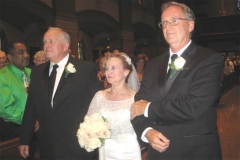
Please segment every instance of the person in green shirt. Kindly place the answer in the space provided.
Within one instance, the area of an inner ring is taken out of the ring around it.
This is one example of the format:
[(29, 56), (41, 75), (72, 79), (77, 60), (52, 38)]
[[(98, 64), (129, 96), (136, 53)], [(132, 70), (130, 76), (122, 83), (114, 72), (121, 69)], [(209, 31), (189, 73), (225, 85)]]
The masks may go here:
[[(17, 137), (19, 137), (21, 124), (22, 124), (22, 119), (25, 108), (27, 97), (27, 86), (30, 82), (30, 77), (31, 69), (25, 67), (29, 64), (30, 57), (28, 53), (27, 48), (24, 43), (16, 41), (18, 42), (13, 42), (9, 43), (6, 54), (9, 61), (9, 64), (4, 67), (4, 68), (0, 70), (0, 128), (0, 137), (1, 141), (5, 141)], [(24, 82), (24, 74), (25, 76), (25, 85)]]
[[(28, 93), (27, 93), (30, 80), (31, 69), (26, 67), (29, 63), (30, 57), (26, 46), (23, 42), (17, 41), (8, 43), (7, 50), (6, 54), (9, 62), (10, 63), (0, 70), (0, 141), (4, 141), (19, 137), (22, 123), (22, 120), (25, 109)], [(35, 160), (35, 154), (37, 147), (37, 136), (35, 132), (31, 140), (29, 157), (26, 159), (31, 160)], [(38, 122), (35, 126), (35, 131), (39, 130), (38, 129)]]

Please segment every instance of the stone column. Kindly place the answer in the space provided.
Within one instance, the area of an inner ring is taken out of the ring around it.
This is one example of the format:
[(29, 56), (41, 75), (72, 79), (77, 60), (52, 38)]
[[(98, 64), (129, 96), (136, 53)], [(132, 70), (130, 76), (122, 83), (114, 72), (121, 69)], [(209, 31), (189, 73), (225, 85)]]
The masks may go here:
[(120, 0), (122, 1), (119, 1), (119, 19), (121, 31), (120, 36), (121, 34), (121, 38), (120, 42), (122, 47), (122, 51), (129, 55), (129, 56), (133, 56), (134, 54), (134, 47), (135, 45), (134, 40), (134, 36), (132, 24), (132, 1), (124, 0)]
[(121, 40), (123, 48), (123, 52), (124, 52), (130, 56), (133, 56), (134, 54), (134, 46), (135, 48), (134, 36), (133, 31), (123, 30), (122, 31), (122, 42)]
[(79, 41), (78, 26), (78, 21), (75, 12), (75, 0), (52, 0), (53, 12), (53, 14), (52, 23), (54, 27), (58, 27), (63, 29), (67, 32), (69, 33), (71, 40), (71, 44), (70, 46), (71, 52), (77, 59), (78, 55), (78, 43), (80, 40)]

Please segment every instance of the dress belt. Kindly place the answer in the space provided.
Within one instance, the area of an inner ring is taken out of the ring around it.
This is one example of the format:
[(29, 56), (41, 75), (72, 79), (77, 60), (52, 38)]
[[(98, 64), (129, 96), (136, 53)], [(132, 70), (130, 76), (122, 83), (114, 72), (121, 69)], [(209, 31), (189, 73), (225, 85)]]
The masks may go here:
[(127, 134), (121, 134), (113, 135), (112, 133), (110, 138), (112, 139), (116, 139), (127, 138), (131, 137), (132, 138), (136, 137), (136, 134), (135, 133), (129, 134), (131, 133)]

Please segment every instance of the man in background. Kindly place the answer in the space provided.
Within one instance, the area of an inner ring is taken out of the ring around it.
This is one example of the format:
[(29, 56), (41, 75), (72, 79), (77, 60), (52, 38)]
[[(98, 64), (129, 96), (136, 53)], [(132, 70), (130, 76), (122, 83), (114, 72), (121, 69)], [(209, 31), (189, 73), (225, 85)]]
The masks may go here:
[[(20, 41), (15, 41), (8, 44), (7, 49), (7, 57), (9, 62), (10, 63), (0, 70), (0, 86), (1, 90), (0, 95), (0, 137), (1, 141), (6, 141), (20, 136), (20, 130), (24, 111), (28, 94), (28, 89), (30, 81), (30, 77), (31, 69), (26, 67), (29, 63), (30, 58), (28, 52), (26, 45)], [(28, 159), (34, 159), (35, 155), (36, 147), (37, 143), (36, 142), (36, 135), (34, 134), (30, 144), (30, 154)], [(38, 127), (36, 124), (36, 131)]]
[(20, 127), (22, 123), (22, 119), (25, 108), (27, 97), (27, 93), (28, 85), (30, 82), (30, 76), (31, 70), (25, 67), (29, 64), (29, 55), (25, 44), (21, 42), (16, 41), (8, 44), (7, 53), (7, 57), (9, 61), (9, 64), (0, 70), (0, 86), (1, 90), (0, 95), (0, 135), (1, 141), (5, 141), (19, 136), (20, 132)]

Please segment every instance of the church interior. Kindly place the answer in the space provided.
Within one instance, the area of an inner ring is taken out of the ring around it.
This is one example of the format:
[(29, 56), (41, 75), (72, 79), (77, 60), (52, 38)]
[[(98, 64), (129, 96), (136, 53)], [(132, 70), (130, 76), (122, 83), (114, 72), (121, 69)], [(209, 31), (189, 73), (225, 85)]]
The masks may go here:
[[(161, 54), (168, 49), (168, 45), (164, 39), (162, 31), (158, 26), (160, 20), (161, 10), (161, 4), (168, 0), (0, 0), (0, 50), (5, 50), (8, 42), (15, 40), (21, 40), (25, 42), (28, 48), (32, 63), (34, 54), (43, 48), (42, 37), (49, 27), (59, 27), (68, 32), (71, 38), (71, 53), (77, 58), (82, 60), (95, 61), (106, 52), (116, 49), (127, 54), (132, 58), (136, 57), (139, 54), (144, 54), (151, 59)], [(240, 56), (240, 0), (175, 0), (178, 2), (187, 4), (193, 11), (196, 17), (195, 28), (191, 39), (197, 44), (214, 50), (225, 57), (231, 58)], [(218, 106), (218, 124), (223, 156), (223, 160), (240, 160), (240, 132), (239, 128), (240, 116), (240, 103), (239, 99), (240, 95), (239, 81), (230, 86), (230, 80), (226, 80)], [(10, 141), (0, 143), (0, 159), (20, 159), (17, 149), (19, 139), (14, 139)], [(142, 154), (143, 159), (145, 160), (147, 152), (145, 150)]]

